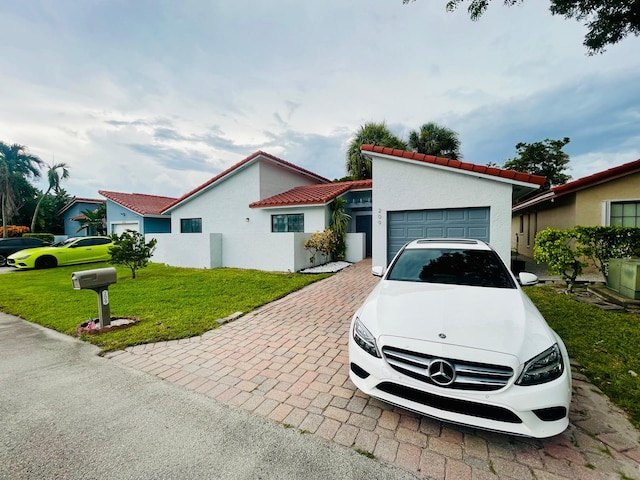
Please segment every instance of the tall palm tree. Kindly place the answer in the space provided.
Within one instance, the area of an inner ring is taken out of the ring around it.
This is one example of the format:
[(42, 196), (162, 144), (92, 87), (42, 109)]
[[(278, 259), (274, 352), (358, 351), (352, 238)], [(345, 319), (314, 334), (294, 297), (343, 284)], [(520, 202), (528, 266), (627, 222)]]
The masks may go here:
[(3, 237), (8, 237), (7, 223), (10, 217), (16, 213), (20, 207), (21, 201), (19, 197), (17, 188), (20, 181), (32, 177), (36, 178), (40, 176), (39, 169), (43, 162), (40, 158), (34, 155), (30, 154), (25, 146), (17, 144), (10, 145), (0, 142), (0, 212), (2, 216)]
[(35, 208), (31, 224), (31, 232), (35, 231), (37, 216), (42, 202), (52, 189), (56, 195), (59, 193), (62, 180), (68, 178), (70, 174), (67, 165), (64, 163), (53, 163), (48, 166), (47, 176), (48, 180), (48, 188), (46, 192), (40, 196)]
[(391, 133), (384, 122), (379, 123), (369, 122), (361, 126), (359, 130), (351, 141), (346, 154), (346, 170), (353, 180), (362, 180), (372, 178), (371, 165), (371, 160), (360, 152), (360, 147), (364, 144), (369, 144), (406, 150), (407, 144)]
[(458, 160), (462, 158), (460, 151), (460, 143), (457, 132), (433, 122), (429, 122), (421, 126), (419, 130), (410, 132), (409, 137), (409, 147), (416, 152), (441, 157)]

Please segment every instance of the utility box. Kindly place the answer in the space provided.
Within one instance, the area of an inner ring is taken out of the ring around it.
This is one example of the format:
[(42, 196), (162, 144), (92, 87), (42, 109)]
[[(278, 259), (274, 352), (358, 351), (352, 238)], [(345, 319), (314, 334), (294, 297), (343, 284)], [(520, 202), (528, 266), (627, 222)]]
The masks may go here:
[(73, 272), (71, 277), (73, 288), (77, 290), (83, 290), (88, 289), (93, 290), (98, 294), (99, 317), (99, 324), (101, 328), (106, 327), (110, 325), (110, 308), (108, 290), (109, 285), (115, 284), (117, 280), (115, 267), (105, 268)]
[(640, 259), (611, 259), (609, 262), (609, 274), (607, 280), (607, 287), (625, 297), (637, 300), (640, 300)]

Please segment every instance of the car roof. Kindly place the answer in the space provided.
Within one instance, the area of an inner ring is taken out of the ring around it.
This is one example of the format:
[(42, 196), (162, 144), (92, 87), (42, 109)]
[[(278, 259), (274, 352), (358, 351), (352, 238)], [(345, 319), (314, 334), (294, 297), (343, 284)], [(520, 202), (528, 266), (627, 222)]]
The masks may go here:
[(423, 239), (417, 239), (410, 242), (406, 245), (405, 249), (431, 249), (454, 248), (472, 250), (493, 250), (488, 244), (483, 241), (475, 239), (449, 238), (425, 238)]

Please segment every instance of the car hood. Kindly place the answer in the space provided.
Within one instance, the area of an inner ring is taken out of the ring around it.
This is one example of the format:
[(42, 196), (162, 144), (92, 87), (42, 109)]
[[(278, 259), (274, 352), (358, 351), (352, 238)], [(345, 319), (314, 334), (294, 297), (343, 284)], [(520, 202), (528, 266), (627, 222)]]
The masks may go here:
[(42, 247), (37, 247), (25, 249), (21, 250), (10, 255), (8, 258), (14, 259), (28, 254), (30, 255), (35, 254), (50, 252), (54, 252), (61, 251), (63, 248), (48, 246), (44, 246)]
[(512, 289), (391, 281), (381, 281), (357, 314), (377, 340), (382, 336), (393, 336), (471, 348), (512, 355), (524, 362), (546, 349), (556, 341), (552, 331), (536, 308), (521, 289)]

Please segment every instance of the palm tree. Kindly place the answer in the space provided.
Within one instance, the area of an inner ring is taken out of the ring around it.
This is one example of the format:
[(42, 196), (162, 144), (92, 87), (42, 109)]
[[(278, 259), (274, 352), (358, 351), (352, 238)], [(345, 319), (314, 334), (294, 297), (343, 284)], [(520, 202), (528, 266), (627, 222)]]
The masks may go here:
[(106, 235), (107, 232), (106, 227), (106, 202), (101, 204), (94, 210), (87, 209), (81, 212), (84, 216), (84, 218), (78, 221), (82, 224), (76, 231), (79, 232), (86, 229), (86, 235)]
[(18, 184), (26, 178), (32, 177), (36, 178), (40, 176), (39, 169), (43, 162), (40, 158), (34, 155), (30, 154), (25, 146), (17, 144), (10, 145), (0, 142), (0, 210), (2, 217), (3, 237), (8, 237), (7, 223), (10, 217), (14, 215), (20, 207), (21, 201), (18, 192)]
[(441, 157), (458, 160), (462, 158), (460, 151), (460, 143), (457, 132), (433, 122), (429, 122), (421, 126), (419, 130), (410, 132), (409, 137), (409, 147), (416, 152)]
[(363, 144), (369, 144), (406, 150), (407, 144), (390, 132), (384, 122), (379, 123), (371, 122), (363, 124), (350, 143), (346, 155), (346, 168), (348, 173), (353, 180), (362, 180), (372, 178), (371, 165), (371, 160), (366, 156), (361, 153), (360, 148)]
[(47, 176), (49, 185), (47, 191), (42, 195), (41, 195), (35, 208), (31, 224), (31, 232), (34, 232), (38, 213), (42, 202), (52, 189), (56, 195), (60, 192), (61, 180), (69, 178), (69, 171), (67, 165), (64, 163), (53, 163), (48, 166)]

